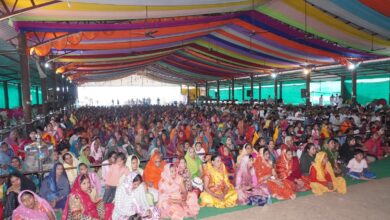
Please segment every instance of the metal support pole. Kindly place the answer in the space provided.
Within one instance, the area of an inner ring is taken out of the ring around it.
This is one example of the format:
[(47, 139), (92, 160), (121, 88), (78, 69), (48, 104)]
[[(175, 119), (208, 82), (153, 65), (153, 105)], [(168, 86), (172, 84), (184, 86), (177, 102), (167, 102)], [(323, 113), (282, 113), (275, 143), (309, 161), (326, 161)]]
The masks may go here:
[(232, 87), (232, 103), (235, 103), (235, 80), (233, 77), (231, 81)]
[(276, 105), (278, 97), (277, 94), (277, 84), (278, 82), (276, 77), (274, 80), (274, 100)]
[(340, 90), (341, 96), (343, 100), (346, 100), (345, 87), (345, 76), (341, 76), (340, 79)]
[(310, 98), (310, 83), (311, 79), (310, 74), (309, 72), (306, 77), (306, 97), (305, 95), (306, 99), (306, 105), (309, 106), (311, 105)]
[(281, 80), (279, 83), (279, 99), (283, 100), (283, 93), (282, 86), (283, 88), (283, 83)]
[(245, 87), (243, 83), (242, 86), (242, 104), (245, 100)]
[(357, 72), (356, 67), (352, 72), (352, 104), (355, 105), (356, 105), (357, 101), (356, 98), (357, 100)]
[(259, 97), (259, 103), (261, 100), (261, 90), (262, 84), (263, 83), (259, 82), (259, 94), (258, 99)]
[(7, 81), (4, 81), (3, 84), (4, 95), (5, 105), (5, 109), (9, 109), (9, 96), (8, 89), (8, 85)]
[(221, 81), (217, 80), (217, 98), (216, 96), (217, 100), (217, 104), (219, 104), (220, 100), (220, 82)]
[(250, 104), (253, 104), (253, 74), (251, 74), (250, 79)]
[(26, 36), (24, 32), (20, 32), (18, 36), (19, 56), (20, 64), (21, 76), (21, 80), (23, 103), (22, 102), (24, 117), (24, 122), (27, 124), (31, 123), (32, 118), (31, 105), (31, 99), (30, 94), (31, 96), (30, 88), (31, 84), (30, 83), (30, 77), (28, 60), (27, 47), (27, 43)]

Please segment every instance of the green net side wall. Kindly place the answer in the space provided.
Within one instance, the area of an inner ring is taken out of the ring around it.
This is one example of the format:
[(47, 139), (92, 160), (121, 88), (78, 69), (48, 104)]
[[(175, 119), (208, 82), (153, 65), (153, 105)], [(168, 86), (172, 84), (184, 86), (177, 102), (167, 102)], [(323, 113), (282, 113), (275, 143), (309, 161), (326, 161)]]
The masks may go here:
[[(376, 99), (384, 98), (389, 104), (390, 88), (390, 75), (382, 75), (384, 76), (360, 77), (358, 75), (357, 86), (357, 95), (358, 93), (357, 101), (362, 104), (366, 104)], [(332, 81), (315, 81), (310, 83), (310, 98), (313, 105), (319, 104), (319, 99), (322, 94), (324, 103), (326, 105), (330, 104), (330, 99), (331, 95), (341, 95), (341, 89), (340, 80), (334, 80)], [(305, 103), (305, 98), (301, 98), (301, 90), (306, 88), (305, 81), (283, 82), (282, 93), (282, 97), (285, 104), (290, 104), (297, 105)], [(269, 95), (273, 100), (274, 96), (274, 84), (261, 84), (261, 99), (268, 99)], [(345, 90), (346, 100), (351, 98), (352, 84), (350, 79), (345, 79)], [(243, 103), (242, 94), (242, 86), (235, 87), (235, 98), (239, 103)], [(220, 86), (221, 100), (229, 100), (228, 88)], [(254, 83), (254, 100), (259, 100), (259, 86)], [(250, 91), (250, 85), (244, 87), (244, 100), (248, 102), (251, 97), (247, 96), (247, 91)], [(211, 98), (216, 98), (215, 94), (218, 90), (215, 88), (211, 88), (209, 93)], [(278, 85), (278, 97), (280, 97), (280, 90)]]
[(8, 89), (9, 103), (9, 107), (10, 109), (17, 108), (20, 106), (19, 99), (20, 94), (19, 93), (18, 86), (14, 84), (8, 84)]

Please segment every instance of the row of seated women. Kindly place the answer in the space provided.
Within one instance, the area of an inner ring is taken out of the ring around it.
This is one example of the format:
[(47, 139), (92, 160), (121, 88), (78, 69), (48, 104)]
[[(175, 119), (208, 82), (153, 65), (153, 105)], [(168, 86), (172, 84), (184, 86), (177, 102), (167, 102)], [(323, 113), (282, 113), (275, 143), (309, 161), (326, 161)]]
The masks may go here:
[(207, 156), (203, 164), (193, 148), (189, 148), (184, 158), (179, 158), (173, 163), (165, 162), (158, 151), (154, 152), (144, 171), (139, 166), (139, 159), (135, 156), (126, 157), (121, 153), (111, 153), (108, 173), (105, 179), (101, 180), (95, 172), (83, 163), (78, 166), (77, 175), (72, 185), (69, 180), (66, 172), (62, 163), (56, 163), (49, 174), (42, 183), (39, 195), (35, 194), (35, 185), (28, 179), (16, 173), (10, 175), (7, 184), (5, 209), (13, 210), (11, 219), (55, 219), (55, 214), (53, 210), (62, 210), (62, 219), (168, 219), (196, 218), (202, 206), (221, 208), (233, 207), (237, 205), (254, 205), (261, 206), (271, 202), (271, 198), (282, 199), (294, 199), (299, 191), (312, 190), (314, 194), (319, 195), (325, 192), (336, 191), (340, 193), (346, 193), (346, 183), (342, 177), (336, 177), (325, 153), (318, 152), (307, 176), (301, 174), (298, 160), (289, 149), (283, 149), (275, 165), (272, 161), (268, 148), (262, 148), (258, 151), (247, 151), (251, 145), (246, 145), (238, 158), (237, 168), (233, 179), (229, 179), (229, 175), (220, 155)]

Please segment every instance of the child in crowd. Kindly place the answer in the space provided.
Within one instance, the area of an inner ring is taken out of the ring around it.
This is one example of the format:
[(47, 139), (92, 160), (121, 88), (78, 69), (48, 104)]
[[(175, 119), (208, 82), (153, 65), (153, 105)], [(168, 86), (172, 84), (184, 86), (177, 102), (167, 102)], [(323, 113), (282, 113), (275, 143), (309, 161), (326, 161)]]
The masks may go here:
[(373, 173), (368, 171), (368, 167), (366, 159), (364, 159), (364, 153), (361, 149), (356, 149), (354, 152), (354, 158), (351, 159), (348, 164), (347, 167), (349, 169), (348, 174), (350, 176), (354, 179), (367, 180), (371, 180), (376, 178), (376, 175)]

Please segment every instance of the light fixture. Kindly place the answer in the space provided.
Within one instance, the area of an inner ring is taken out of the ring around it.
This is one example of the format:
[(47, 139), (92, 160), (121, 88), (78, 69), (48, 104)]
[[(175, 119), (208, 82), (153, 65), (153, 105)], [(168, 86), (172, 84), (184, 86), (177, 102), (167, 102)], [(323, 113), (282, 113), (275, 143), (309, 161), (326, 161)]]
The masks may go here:
[(57, 86), (56, 91), (60, 91), (60, 87), (58, 87)]
[(348, 62), (348, 69), (350, 70), (354, 70), (356, 68), (356, 64), (350, 62), (349, 64)]
[(272, 78), (276, 78), (277, 76), (277, 74), (276, 73), (272, 73), (271, 76)]
[(304, 68), (303, 71), (304, 74), (307, 75), (312, 71), (310, 69)]
[(62, 78), (65, 78), (64, 74), (63, 76), (62, 74)]
[(51, 63), (47, 62), (44, 64), (45, 68), (50, 68), (50, 64)]

